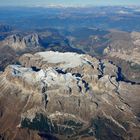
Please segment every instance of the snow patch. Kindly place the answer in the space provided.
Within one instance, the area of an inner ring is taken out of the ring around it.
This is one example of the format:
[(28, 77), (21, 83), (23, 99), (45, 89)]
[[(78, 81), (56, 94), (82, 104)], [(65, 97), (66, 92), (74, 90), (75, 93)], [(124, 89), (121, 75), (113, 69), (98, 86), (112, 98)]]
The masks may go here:
[(38, 55), (43, 58), (43, 61), (48, 61), (46, 62), (54, 64), (58, 64), (60, 63), (63, 68), (73, 68), (79, 66), (80, 66), (86, 63), (87, 64), (88, 64), (86, 60), (84, 60), (84, 55), (76, 54), (77, 53), (72, 53), (68, 52), (64, 53), (49, 51), (45, 52), (40, 52), (35, 54)]

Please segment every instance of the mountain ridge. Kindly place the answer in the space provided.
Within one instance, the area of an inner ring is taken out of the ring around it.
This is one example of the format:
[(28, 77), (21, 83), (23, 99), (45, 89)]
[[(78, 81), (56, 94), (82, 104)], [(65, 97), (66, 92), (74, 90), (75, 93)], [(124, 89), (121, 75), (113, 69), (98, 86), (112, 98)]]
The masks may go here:
[[(74, 53), (63, 53), (50, 51), (52, 52), (41, 52), (34, 54), (24, 54), (19, 60), (22, 65), (12, 65), (7, 67), (4, 72), (0, 74), (0, 86), (1, 90), (0, 95), (0, 104), (5, 107), (0, 109), (1, 114), (0, 129), (1, 130), (8, 127), (6, 121), (3, 120), (8, 117), (10, 122), (9, 131), (1, 131), (0, 137), (10, 139), (21, 139), (20, 135), (24, 134), (29, 140), (33, 138), (39, 140), (44, 138), (49, 139), (49, 136), (58, 139), (106, 139), (110, 139), (110, 135), (115, 139), (122, 139), (127, 140), (129, 137), (138, 139), (140, 126), (138, 121), (139, 107), (139, 85), (135, 84), (127, 83), (123, 81), (117, 81), (118, 68), (112, 64), (105, 60), (99, 60), (88, 55), (81, 55)], [(17, 100), (16, 112), (9, 112), (6, 109), (6, 105), (12, 109)], [(9, 119), (15, 117), (16, 119), (16, 124), (14, 124), (14, 120)], [(11, 132), (14, 131), (15, 135)], [(28, 129), (29, 135), (27, 132)]]

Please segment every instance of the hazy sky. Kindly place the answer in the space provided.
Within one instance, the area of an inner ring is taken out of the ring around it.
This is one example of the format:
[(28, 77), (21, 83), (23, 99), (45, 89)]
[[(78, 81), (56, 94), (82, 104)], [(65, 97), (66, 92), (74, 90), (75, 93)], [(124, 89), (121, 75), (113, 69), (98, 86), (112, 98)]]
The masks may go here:
[(73, 6), (84, 6), (88, 5), (86, 6), (93, 5), (93, 6), (100, 5), (140, 5), (140, 0), (0, 0), (0, 6), (41, 6), (56, 5)]

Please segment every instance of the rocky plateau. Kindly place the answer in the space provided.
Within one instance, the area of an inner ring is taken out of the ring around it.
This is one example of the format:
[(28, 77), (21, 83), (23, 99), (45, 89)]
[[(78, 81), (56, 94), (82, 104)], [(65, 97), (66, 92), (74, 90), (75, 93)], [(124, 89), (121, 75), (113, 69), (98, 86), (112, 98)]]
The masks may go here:
[(0, 139), (5, 140), (73, 140), (140, 140), (140, 135), (140, 85), (136, 83), (127, 82), (123, 80), (120, 68), (113, 64), (107, 60), (102, 60), (83, 54), (72, 53), (68, 52), (64, 53), (49, 51), (44, 52), (38, 52), (34, 54), (26, 53), (19, 58), (20, 65), (8, 65), (4, 71), (0, 73)]

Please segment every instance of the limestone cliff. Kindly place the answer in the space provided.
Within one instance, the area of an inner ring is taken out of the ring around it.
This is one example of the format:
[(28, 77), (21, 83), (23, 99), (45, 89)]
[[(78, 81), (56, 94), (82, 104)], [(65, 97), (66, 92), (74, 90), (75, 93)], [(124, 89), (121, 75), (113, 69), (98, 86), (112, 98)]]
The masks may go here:
[(140, 137), (140, 129), (139, 116), (140, 112), (139, 108), (140, 92), (139, 94), (140, 86), (137, 84), (127, 83), (120, 78), (120, 73), (119, 68), (105, 60), (99, 60), (90, 56), (73, 53), (64, 53), (54, 52), (40, 52), (33, 55), (31, 54), (24, 54), (20, 59), (21, 65), (11, 65), (6, 68), (4, 72), (0, 74), (0, 138), (11, 140), (23, 139), (32, 140), (49, 139), (47, 140), (56, 139), (64, 140), (68, 139), (72, 140), (83, 139), (93, 140), (97, 139), (104, 140), (123, 140), (134, 139), (138, 140)]

